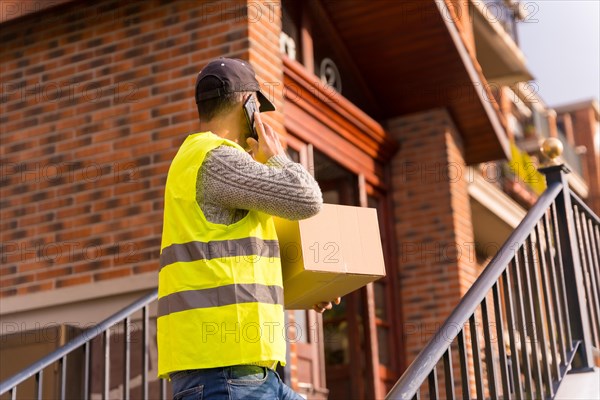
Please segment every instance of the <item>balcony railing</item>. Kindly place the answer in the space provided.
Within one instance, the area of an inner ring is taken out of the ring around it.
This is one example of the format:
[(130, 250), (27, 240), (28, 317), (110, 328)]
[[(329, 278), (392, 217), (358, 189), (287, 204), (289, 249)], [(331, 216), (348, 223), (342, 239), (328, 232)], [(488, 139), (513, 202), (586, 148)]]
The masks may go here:
[(514, 136), (516, 141), (521, 149), (530, 154), (533, 154), (539, 151), (540, 145), (540, 140), (549, 138), (551, 136), (550, 131), (550, 126), (548, 116), (534, 107), (527, 107), (531, 114), (528, 118), (518, 122), (517, 131)]
[[(550, 130), (548, 118), (534, 108), (530, 109), (532, 113), (531, 117), (522, 123), (518, 123), (521, 137), (516, 139), (520, 148), (531, 154), (539, 151), (539, 140), (550, 138)], [(564, 134), (558, 126), (557, 128), (557, 136), (563, 144), (564, 149), (562, 156), (567, 165), (580, 176), (583, 176), (582, 162), (580, 157), (575, 148), (569, 142)]]
[(514, 42), (518, 44), (518, 39), (516, 25), (517, 16), (515, 6), (510, 5), (504, 0), (483, 0), (484, 14), (488, 19), (492, 23), (496, 22), (500, 24), (506, 33), (512, 38)]
[(565, 135), (560, 131), (556, 133), (563, 144), (564, 150), (562, 155), (565, 162), (570, 168), (580, 176), (583, 176), (581, 160), (575, 149), (568, 141)]

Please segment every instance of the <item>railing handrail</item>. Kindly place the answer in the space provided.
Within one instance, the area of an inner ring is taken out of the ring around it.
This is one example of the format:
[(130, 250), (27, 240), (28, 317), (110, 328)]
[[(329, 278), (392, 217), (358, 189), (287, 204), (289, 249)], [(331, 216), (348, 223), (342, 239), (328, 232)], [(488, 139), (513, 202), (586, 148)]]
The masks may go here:
[(532, 230), (562, 190), (564, 186), (559, 181), (550, 184), (524, 218), (473, 284), (447, 319), (413, 361), (387, 395), (385, 399), (411, 399), (454, 340), (463, 326), (486, 296), (502, 274), (513, 257), (517, 247), (522, 245)]
[(93, 327), (89, 328), (80, 335), (41, 359), (35, 362), (15, 375), (0, 383), (0, 396), (11, 389), (45, 368), (51, 364), (56, 362), (110, 328), (127, 317), (140, 310), (157, 299), (158, 295), (157, 288), (151, 292), (145, 295), (136, 301), (112, 315)]

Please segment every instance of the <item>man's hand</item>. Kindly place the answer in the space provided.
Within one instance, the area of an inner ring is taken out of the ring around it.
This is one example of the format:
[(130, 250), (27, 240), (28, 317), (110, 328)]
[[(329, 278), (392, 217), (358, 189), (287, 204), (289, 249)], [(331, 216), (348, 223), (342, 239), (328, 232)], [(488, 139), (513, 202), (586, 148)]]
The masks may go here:
[(254, 138), (247, 138), (246, 141), (250, 149), (250, 153), (254, 158), (257, 161), (264, 164), (273, 156), (286, 154), (285, 153), (279, 137), (268, 124), (262, 122), (259, 112), (255, 112), (254, 117), (255, 128), (259, 139), (257, 142)]
[(338, 305), (339, 305), (341, 301), (341, 297), (337, 298), (331, 302), (322, 302), (314, 305), (313, 308), (316, 312), (320, 313), (324, 313), (327, 310), (331, 310), (333, 306), (333, 304)]

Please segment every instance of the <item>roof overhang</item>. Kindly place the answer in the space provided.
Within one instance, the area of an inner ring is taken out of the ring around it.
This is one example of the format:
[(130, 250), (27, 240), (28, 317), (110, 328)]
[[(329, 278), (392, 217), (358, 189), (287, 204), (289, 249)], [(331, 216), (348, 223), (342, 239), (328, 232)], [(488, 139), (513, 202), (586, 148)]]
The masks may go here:
[(597, 120), (600, 119), (600, 109), (599, 104), (597, 100), (592, 98), (593, 99), (589, 99), (556, 106), (554, 109), (557, 114), (569, 113), (570, 112), (578, 111), (590, 108), (593, 110)]
[(445, 1), (406, 1), (386, 2), (385, 7), (375, 7), (372, 2), (344, 2), (332, 0), (322, 0), (332, 22), (341, 37), (377, 103), (381, 114), (377, 118), (385, 119), (442, 107), (448, 110), (463, 138), (466, 163), (471, 164), (493, 160), (509, 158), (510, 150), (509, 143), (499, 117), (498, 107), (491, 93), (491, 89), (473, 55), (468, 52), (455, 20)]

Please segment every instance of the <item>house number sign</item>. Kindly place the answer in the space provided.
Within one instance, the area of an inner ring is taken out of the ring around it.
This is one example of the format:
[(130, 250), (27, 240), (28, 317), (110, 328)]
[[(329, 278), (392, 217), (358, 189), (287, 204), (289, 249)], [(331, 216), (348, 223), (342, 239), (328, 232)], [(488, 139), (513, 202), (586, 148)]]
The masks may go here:
[(320, 68), (320, 78), (322, 82), (334, 88), (338, 93), (342, 93), (342, 84), (341, 79), (338, 68), (333, 61), (329, 58), (325, 58), (321, 61)]

